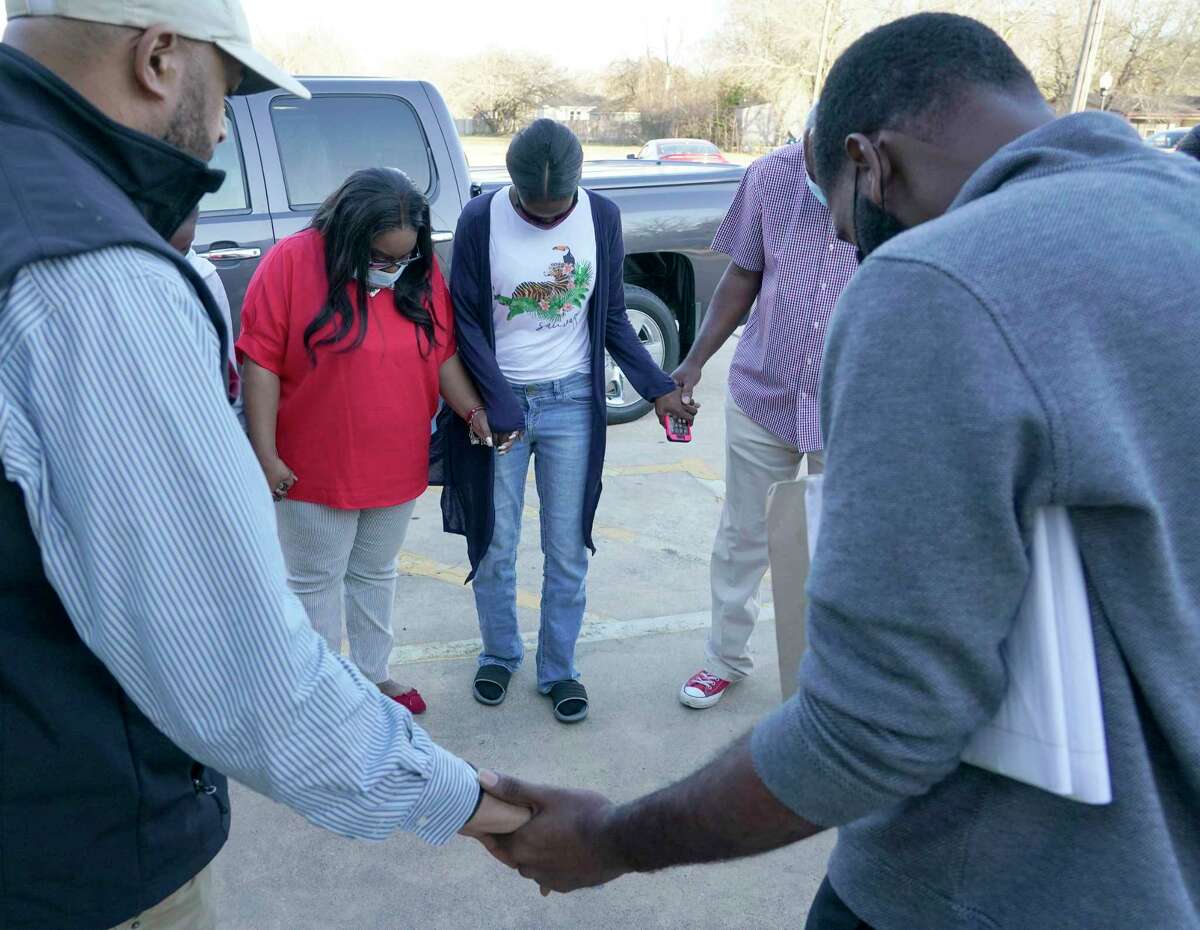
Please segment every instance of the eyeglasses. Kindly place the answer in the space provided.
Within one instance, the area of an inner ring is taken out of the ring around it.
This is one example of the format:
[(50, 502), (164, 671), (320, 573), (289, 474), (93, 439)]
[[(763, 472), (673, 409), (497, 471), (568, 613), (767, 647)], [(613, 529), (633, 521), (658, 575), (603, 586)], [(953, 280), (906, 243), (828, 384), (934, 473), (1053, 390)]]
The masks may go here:
[(389, 257), (380, 257), (377, 253), (373, 253), (367, 267), (371, 270), (390, 272), (404, 269), (409, 265), (419, 261), (422, 257), (419, 249), (415, 249), (406, 257), (399, 260)]

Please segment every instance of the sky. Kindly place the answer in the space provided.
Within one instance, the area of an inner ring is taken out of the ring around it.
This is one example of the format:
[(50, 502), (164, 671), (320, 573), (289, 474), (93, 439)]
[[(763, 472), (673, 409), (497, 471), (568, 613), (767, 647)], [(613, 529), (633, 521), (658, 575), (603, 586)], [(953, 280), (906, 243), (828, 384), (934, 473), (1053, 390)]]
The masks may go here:
[(286, 32), (333, 31), (372, 57), (381, 51), (409, 48), (422, 57), (462, 57), (490, 48), (543, 53), (566, 67), (599, 68), (616, 58), (643, 55), (648, 47), (660, 54), (668, 46), (672, 57), (690, 64), (704, 39), (721, 24), (724, 0), (608, 0), (594, 5), (567, 0), (434, 0), (393, 5), (382, 0), (342, 0), (318, 2), (311, 0), (242, 0), (255, 36), (276, 35), (281, 28)]
[(256, 39), (269, 37), (278, 45), (288, 34), (305, 33), (331, 35), (363, 52), (365, 59), (391, 58), (398, 49), (411, 49), (416, 58), (460, 58), (491, 48), (542, 53), (568, 69), (597, 70), (617, 58), (642, 56), (648, 48), (660, 56), (666, 51), (681, 64), (695, 64), (702, 51), (703, 40), (721, 25), (725, 0), (608, 0), (590, 6), (567, 0), (434, 0), (402, 4), (376, 0), (242, 0)]

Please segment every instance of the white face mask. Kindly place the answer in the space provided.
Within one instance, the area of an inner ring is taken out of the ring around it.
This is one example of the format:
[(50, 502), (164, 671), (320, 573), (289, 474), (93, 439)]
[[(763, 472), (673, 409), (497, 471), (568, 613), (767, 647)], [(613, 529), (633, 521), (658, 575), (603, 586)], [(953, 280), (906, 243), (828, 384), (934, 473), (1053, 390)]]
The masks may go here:
[(367, 268), (367, 287), (374, 288), (378, 290), (394, 287), (396, 283), (404, 273), (404, 268), (398, 268), (394, 271), (379, 271), (378, 269)]
[(392, 288), (405, 269), (401, 267), (392, 272), (386, 272), (381, 270), (373, 269), (368, 269), (367, 283), (370, 288), (387, 289)]
[(813, 195), (822, 205), (828, 209), (828, 204), (826, 196), (817, 183), (806, 173), (806, 182), (809, 189)]

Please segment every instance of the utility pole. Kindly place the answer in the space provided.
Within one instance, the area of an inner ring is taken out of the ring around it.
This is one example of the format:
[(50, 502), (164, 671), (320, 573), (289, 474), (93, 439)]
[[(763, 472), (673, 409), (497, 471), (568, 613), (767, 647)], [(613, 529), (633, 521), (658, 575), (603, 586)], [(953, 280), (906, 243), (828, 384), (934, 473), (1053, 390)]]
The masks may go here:
[(818, 48), (817, 63), (813, 81), (812, 101), (814, 105), (818, 99), (820, 91), (823, 84), (826, 61), (828, 54), (828, 39), (829, 27), (832, 10), (835, 0), (825, 0), (824, 10)]
[(1092, 0), (1084, 35), (1071, 101), (1070, 112), (1079, 112), (1086, 109), (1096, 63), (1099, 53), (1107, 0)]

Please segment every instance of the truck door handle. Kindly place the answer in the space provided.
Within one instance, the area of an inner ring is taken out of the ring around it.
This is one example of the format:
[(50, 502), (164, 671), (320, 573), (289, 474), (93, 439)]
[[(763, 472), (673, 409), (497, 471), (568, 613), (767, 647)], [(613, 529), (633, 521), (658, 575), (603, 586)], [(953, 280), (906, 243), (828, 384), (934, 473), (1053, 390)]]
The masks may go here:
[(250, 248), (232, 247), (215, 249), (204, 253), (199, 253), (201, 257), (205, 258), (211, 261), (237, 261), (261, 258), (262, 248)]
[(432, 241), (436, 244), (451, 242), (454, 238), (454, 233), (451, 231), (434, 231), (432, 234)]

